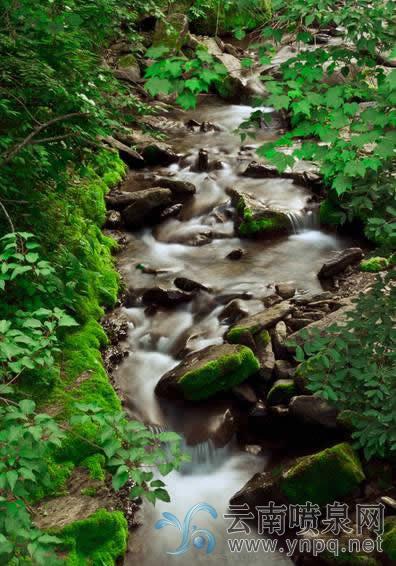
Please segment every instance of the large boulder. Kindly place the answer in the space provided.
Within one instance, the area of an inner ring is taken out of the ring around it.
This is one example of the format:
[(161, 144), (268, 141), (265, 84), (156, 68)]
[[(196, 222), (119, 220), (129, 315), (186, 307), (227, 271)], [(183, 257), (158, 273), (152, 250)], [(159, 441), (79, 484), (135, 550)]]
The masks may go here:
[(221, 391), (228, 390), (243, 382), (259, 369), (259, 362), (250, 349), (244, 346), (238, 345), (224, 344), (219, 346), (213, 345), (189, 355), (175, 368), (166, 373), (157, 384), (155, 391), (159, 397), (174, 399), (184, 399), (196, 401), (206, 399)]
[(292, 397), (296, 394), (296, 387), (295, 383), (293, 379), (278, 379), (273, 385), (268, 393), (267, 397), (267, 401), (268, 405), (278, 405), (283, 404), (287, 405)]
[(348, 266), (361, 260), (363, 256), (362, 248), (349, 248), (336, 253), (330, 260), (322, 265), (321, 269), (318, 273), (318, 279), (324, 279), (329, 278), (345, 270)]
[(137, 191), (130, 196), (134, 198), (127, 207), (122, 212), (122, 218), (127, 228), (132, 229), (139, 229), (147, 223), (151, 223), (155, 219), (155, 215), (172, 203), (172, 192), (168, 189), (157, 187), (145, 190)]
[(265, 504), (271, 500), (293, 504), (304, 505), (308, 502), (322, 506), (344, 498), (353, 494), (365, 478), (359, 458), (348, 443), (342, 443), (314, 454), (299, 458), (290, 465), (284, 467), (279, 474), (256, 474), (231, 500), (231, 505), (240, 505), (247, 503), (252, 507)]
[(292, 167), (289, 166), (282, 172), (277, 169), (274, 164), (252, 161), (241, 174), (244, 176), (254, 178), (283, 178), (290, 179), (296, 184), (313, 188), (320, 185), (322, 182), (322, 178), (319, 167), (316, 163), (310, 161), (300, 160), (296, 160)]
[(153, 40), (153, 46), (165, 46), (173, 53), (178, 52), (185, 43), (188, 36), (188, 19), (186, 15), (181, 13), (174, 13), (167, 16), (166, 20), (158, 20), (155, 28)]
[(196, 186), (192, 183), (185, 181), (180, 180), (169, 177), (170, 178), (161, 177), (156, 180), (156, 183), (158, 186), (170, 189), (175, 196), (181, 199), (187, 198), (194, 195), (196, 192)]
[(247, 193), (232, 190), (230, 191), (233, 205), (236, 209), (235, 227), (239, 236), (249, 238), (269, 238), (284, 235), (290, 232), (292, 228), (290, 219), (286, 212), (274, 207), (270, 207), (255, 197)]
[(141, 152), (146, 164), (152, 166), (166, 166), (170, 165), (179, 161), (179, 157), (172, 149), (167, 143), (161, 142), (156, 142), (145, 146)]

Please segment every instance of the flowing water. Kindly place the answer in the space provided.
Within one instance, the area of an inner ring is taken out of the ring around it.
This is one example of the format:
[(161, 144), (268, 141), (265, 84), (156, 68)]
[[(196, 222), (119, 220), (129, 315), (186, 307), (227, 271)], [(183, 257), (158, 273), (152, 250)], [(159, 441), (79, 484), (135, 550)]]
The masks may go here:
[[(198, 190), (178, 219), (169, 219), (154, 229), (146, 229), (131, 236), (120, 258), (120, 267), (127, 284), (136, 290), (156, 286), (172, 287), (175, 277), (187, 277), (209, 286), (214, 293), (201, 293), (191, 302), (168, 311), (164, 310), (148, 315), (140, 304), (125, 310), (130, 326), (128, 341), (129, 354), (114, 376), (126, 399), (126, 407), (130, 415), (158, 428), (176, 430), (184, 436), (187, 450), (193, 459), (181, 471), (171, 473), (166, 480), (172, 503), (158, 503), (155, 509), (145, 504), (143, 524), (132, 537), (131, 548), (125, 563), (143, 566), (209, 563), (231, 565), (241, 561), (245, 564), (291, 564), (290, 559), (279, 553), (231, 553), (226, 546), (226, 521), (221, 517), (227, 508), (229, 499), (255, 472), (264, 470), (269, 456), (254, 456), (240, 450), (234, 440), (224, 446), (214, 443), (211, 433), (227, 409), (227, 402), (206, 402), (197, 407), (186, 407), (158, 404), (153, 391), (160, 377), (179, 362), (184, 352), (198, 350), (210, 344), (221, 344), (226, 327), (219, 317), (224, 305), (214, 300), (213, 296), (237, 294), (245, 298), (240, 302), (250, 315), (263, 309), (261, 300), (273, 291), (273, 283), (292, 280), (300, 290), (322, 290), (315, 274), (330, 252), (346, 247), (349, 243), (319, 229), (315, 212), (305, 212), (311, 193), (287, 179), (255, 179), (239, 176), (240, 171), (254, 158), (254, 148), (262, 141), (276, 138), (276, 129), (263, 128), (254, 143), (243, 146), (234, 130), (252, 111), (252, 107), (229, 105), (214, 100), (182, 118), (211, 121), (221, 126), (221, 131), (204, 133), (199, 131), (176, 130), (171, 141), (175, 150), (186, 156), (181, 163), (155, 172), (194, 183)], [(228, 213), (229, 201), (227, 190), (234, 187), (253, 194), (269, 205), (274, 205), (288, 212), (292, 228), (289, 237), (267, 241), (241, 240), (233, 235), (233, 224)], [(192, 523), (210, 530), (218, 542), (212, 554), (205, 554), (205, 550), (192, 547), (182, 556), (169, 555), (181, 544), (181, 532), (172, 524), (157, 531), (154, 526), (164, 512), (172, 513), (182, 522), (189, 509), (196, 504), (204, 502), (213, 506), (219, 515), (216, 519), (203, 510), (197, 513)], [(208, 150), (210, 159), (221, 162), (221, 168), (206, 172), (191, 171), (201, 147)], [(228, 253), (240, 247), (246, 252), (238, 262), (225, 259)], [(135, 267), (139, 263), (158, 270), (156, 274), (144, 273)], [(195, 238), (208, 238), (205, 245), (187, 245)], [(140, 180), (153, 172), (139, 172)]]

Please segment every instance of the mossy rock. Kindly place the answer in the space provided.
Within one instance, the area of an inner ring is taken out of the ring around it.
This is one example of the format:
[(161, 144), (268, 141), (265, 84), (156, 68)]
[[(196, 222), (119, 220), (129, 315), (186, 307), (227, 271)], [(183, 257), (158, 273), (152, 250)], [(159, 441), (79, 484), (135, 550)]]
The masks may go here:
[(172, 52), (176, 52), (180, 50), (184, 44), (186, 40), (188, 32), (188, 20), (186, 15), (181, 13), (175, 13), (168, 15), (166, 21), (158, 20), (155, 30), (153, 40), (153, 46), (165, 46)]
[(290, 502), (294, 504), (304, 504), (309, 501), (315, 504), (324, 505), (351, 494), (365, 478), (359, 458), (348, 443), (342, 443), (314, 454), (300, 458), (289, 468), (283, 471), (280, 481), (280, 489)]
[(281, 379), (276, 381), (268, 393), (267, 398), (267, 402), (269, 405), (288, 404), (291, 398), (297, 394), (296, 386), (294, 380), (288, 379)]
[(156, 394), (163, 398), (184, 399), (196, 401), (206, 399), (221, 391), (228, 390), (243, 382), (259, 369), (259, 363), (251, 349), (245, 346), (228, 344), (211, 346), (187, 356), (178, 366), (164, 375), (156, 386)]
[(269, 207), (258, 199), (251, 195), (234, 189), (231, 193), (232, 202), (237, 211), (236, 226), (236, 230), (241, 237), (252, 238), (265, 238), (278, 235), (284, 235), (290, 232), (291, 228), (291, 222), (286, 212), (273, 207)]
[[(258, 334), (274, 326), (291, 312), (292, 307), (289, 301), (283, 301), (266, 309), (265, 310), (254, 315), (247, 316), (242, 319), (226, 333), (226, 340), (231, 343), (239, 343), (244, 335), (250, 333), (254, 338)], [(269, 337), (265, 332), (261, 338), (268, 341)]]
[(127, 522), (124, 516), (121, 512), (111, 512), (101, 509), (86, 519), (69, 524), (61, 531), (57, 533), (58, 537), (63, 539), (65, 548), (69, 552), (66, 562), (67, 566), (88, 566), (93, 565), (110, 566), (114, 566), (115, 561), (125, 553), (127, 548), (128, 528)]
[(391, 516), (386, 518), (384, 523), (383, 546), (383, 550), (386, 556), (392, 561), (396, 561), (396, 516)]
[(387, 269), (389, 265), (388, 259), (383, 257), (373, 257), (368, 259), (361, 261), (360, 265), (360, 269), (365, 272), (371, 272), (376, 273)]

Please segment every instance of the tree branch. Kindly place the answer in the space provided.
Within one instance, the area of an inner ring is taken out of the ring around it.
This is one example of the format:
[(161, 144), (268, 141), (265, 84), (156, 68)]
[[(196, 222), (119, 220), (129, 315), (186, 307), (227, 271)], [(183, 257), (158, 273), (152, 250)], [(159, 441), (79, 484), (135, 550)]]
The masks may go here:
[(6, 152), (5, 156), (0, 163), (0, 167), (2, 167), (8, 163), (26, 146), (32, 143), (33, 138), (37, 136), (40, 132), (54, 124), (58, 122), (68, 120), (80, 116), (87, 116), (88, 114), (84, 112), (75, 112), (56, 117), (38, 126), (23, 140), (19, 143), (12, 149), (8, 152)]

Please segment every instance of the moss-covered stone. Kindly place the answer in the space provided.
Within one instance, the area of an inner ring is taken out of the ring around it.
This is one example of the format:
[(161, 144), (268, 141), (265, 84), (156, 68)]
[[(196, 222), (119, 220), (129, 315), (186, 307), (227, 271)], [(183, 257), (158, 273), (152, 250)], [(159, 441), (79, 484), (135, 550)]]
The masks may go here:
[(119, 68), (126, 68), (137, 65), (137, 61), (136, 57), (132, 54), (131, 53), (123, 56), (118, 59), (117, 64)]
[(175, 52), (179, 51), (184, 44), (185, 43), (188, 31), (188, 20), (185, 14), (179, 13), (175, 13), (168, 15), (165, 21), (159, 19), (156, 26), (153, 41), (153, 46), (166, 46), (170, 51)]
[(267, 398), (267, 402), (269, 405), (288, 404), (291, 398), (297, 394), (297, 390), (294, 381), (290, 379), (281, 379), (276, 381), (268, 393)]
[(105, 458), (103, 454), (97, 453), (99, 454), (94, 454), (84, 459), (81, 463), (81, 465), (87, 468), (89, 472), (89, 475), (92, 480), (99, 480), (103, 481), (105, 478), (105, 469), (104, 471)]
[(163, 376), (157, 385), (156, 392), (160, 397), (175, 398), (182, 398), (195, 401), (209, 398), (220, 391), (228, 390), (241, 383), (259, 369), (259, 363), (251, 349), (245, 346), (228, 344), (224, 344), (220, 346), (210, 346), (185, 358), (181, 364)]
[(241, 220), (238, 227), (239, 235), (245, 237), (263, 237), (278, 234), (284, 234), (290, 232), (290, 221), (287, 215), (283, 212), (271, 209), (264, 210), (260, 207), (260, 211), (256, 211), (248, 206), (245, 199), (241, 198), (238, 205), (238, 211), (241, 217)]
[(58, 537), (63, 539), (64, 543), (64, 547), (68, 554), (66, 561), (67, 566), (89, 566), (93, 565), (108, 566), (113, 566), (117, 558), (121, 557), (125, 552), (127, 547), (128, 529), (127, 522), (121, 512), (111, 512), (101, 509), (86, 519), (75, 522), (67, 526), (61, 531), (57, 533)]
[(390, 516), (385, 519), (384, 527), (383, 542), (383, 550), (387, 557), (392, 561), (396, 561), (396, 516)]
[(251, 329), (241, 326), (235, 326), (227, 332), (226, 337), (227, 341), (232, 344), (245, 344), (247, 340), (252, 340), (252, 334)]
[(289, 468), (283, 471), (280, 481), (280, 489), (290, 502), (296, 504), (304, 504), (308, 501), (321, 505), (335, 501), (352, 493), (365, 478), (359, 458), (348, 443), (342, 443), (314, 454), (300, 458)]
[(360, 265), (360, 269), (365, 272), (371, 272), (376, 273), (387, 269), (389, 265), (388, 259), (383, 257), (373, 257), (368, 259), (361, 261)]

